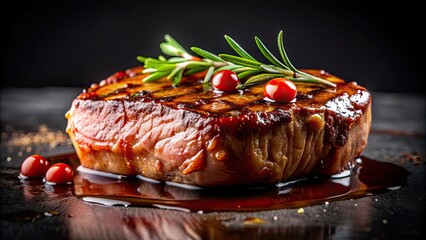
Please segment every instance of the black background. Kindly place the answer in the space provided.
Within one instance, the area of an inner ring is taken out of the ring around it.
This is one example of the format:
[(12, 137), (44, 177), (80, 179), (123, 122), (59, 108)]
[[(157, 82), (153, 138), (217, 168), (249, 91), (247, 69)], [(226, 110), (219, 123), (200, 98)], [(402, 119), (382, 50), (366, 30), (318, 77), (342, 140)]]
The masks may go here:
[(223, 38), (224, 33), (230, 35), (254, 56), (260, 57), (254, 42), (254, 36), (258, 36), (276, 53), (276, 35), (282, 28), (287, 51), (295, 66), (299, 68), (320, 68), (346, 79), (356, 81), (370, 90), (388, 92), (423, 93), (420, 81), (420, 54), (421, 30), (421, 8), (406, 1), (394, 5), (390, 3), (381, 5), (368, 1), (335, 2), (327, 1), (275, 1), (264, 0), (243, 2), (219, 1), (155, 1), (151, 2), (137, 1), (52, 1), (23, 3), (18, 1), (11, 3), (11, 7), (2, 7), (2, 35), (5, 42), (2, 46), (2, 87), (28, 87), (61, 86), (86, 87), (113, 73), (140, 64), (135, 60), (136, 55), (156, 56), (160, 54), (159, 45), (167, 32), (186, 47), (198, 46), (216, 53), (232, 53)]

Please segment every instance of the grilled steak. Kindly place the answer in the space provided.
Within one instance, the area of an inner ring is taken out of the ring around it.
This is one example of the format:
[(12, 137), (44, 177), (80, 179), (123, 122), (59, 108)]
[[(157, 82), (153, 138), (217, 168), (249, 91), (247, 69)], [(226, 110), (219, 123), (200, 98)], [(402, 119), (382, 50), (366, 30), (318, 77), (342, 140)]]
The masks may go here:
[(66, 115), (68, 121), (67, 132), (70, 136), (82, 166), (93, 169), (127, 175), (137, 174), (154, 179), (203, 186), (266, 184), (312, 176), (335, 174), (351, 167), (366, 145), (371, 122), (371, 97), (367, 90), (353, 82), (347, 82), (337, 77), (319, 70), (305, 70), (308, 72), (336, 83), (337, 88), (327, 88), (312, 84), (296, 84), (298, 91), (295, 101), (290, 103), (274, 103), (263, 100), (263, 85), (257, 85), (239, 92), (219, 94), (206, 88), (200, 81), (203, 77), (196, 75), (185, 77), (179, 87), (173, 88), (169, 80), (163, 79), (153, 83), (142, 83), (141, 79), (147, 75), (141, 73), (142, 67), (136, 67), (123, 72), (119, 72), (84, 91), (73, 102), (71, 108)]

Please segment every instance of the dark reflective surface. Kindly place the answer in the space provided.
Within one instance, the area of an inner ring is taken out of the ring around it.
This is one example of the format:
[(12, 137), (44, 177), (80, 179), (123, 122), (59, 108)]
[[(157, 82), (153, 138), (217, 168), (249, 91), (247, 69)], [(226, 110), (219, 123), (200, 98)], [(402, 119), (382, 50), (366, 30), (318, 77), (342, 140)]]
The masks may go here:
[(319, 204), (329, 201), (357, 198), (380, 192), (399, 189), (407, 184), (408, 171), (397, 165), (361, 157), (357, 166), (342, 176), (337, 176), (326, 178), (307, 179), (298, 181), (260, 188), (207, 188), (196, 190), (159, 183), (152, 183), (131, 177), (119, 180), (82, 172), (78, 172), (74, 181), (76, 195), (85, 201), (108, 205), (124, 205), (154, 207), (196, 212), (231, 211), (248, 211), (271, 210), (289, 208), (302, 207), (314, 204)]
[[(32, 145), (30, 151), (26, 151), (28, 146), (9, 147), (10, 136), (2, 133), (10, 130), (9, 123), (16, 130), (34, 131), (40, 123), (62, 131), (65, 127), (63, 115), (69, 106), (68, 99), (75, 97), (73, 92), (61, 91), (61, 96), (49, 94), (49, 89), (43, 89), (42, 99), (39, 91), (25, 91), (24, 97), (16, 91), (1, 96), (1, 116), (0, 197), (0, 239), (199, 239), (391, 239), (423, 239), (425, 235), (424, 226), (425, 219), (426, 179), (426, 166), (424, 162), (425, 145), (424, 128), (424, 98), (402, 95), (378, 94), (373, 92), (373, 127), (364, 156), (402, 167), (411, 173), (407, 178), (407, 185), (394, 191), (381, 192), (357, 198), (323, 202), (303, 207), (303, 212), (299, 207), (274, 210), (241, 212), (225, 211), (205, 213), (185, 212), (147, 207), (113, 207), (87, 203), (75, 196), (74, 185), (66, 186), (46, 186), (41, 181), (21, 182), (18, 178), (20, 164), (27, 155), (34, 153), (50, 156), (73, 151), (68, 145), (56, 147)], [(167, 186), (160, 188), (156, 185), (151, 189), (149, 185), (138, 182), (136, 194), (142, 192), (156, 194), (161, 197), (195, 200), (201, 195), (190, 191), (179, 191), (176, 187)], [(32, 222), (19, 222), (5, 219), (5, 217), (23, 211), (32, 211), (40, 213), (54, 211), (60, 214), (53, 217), (44, 217)], [(363, 182), (385, 177), (386, 181), (401, 181), (389, 176), (395, 176), (380, 169), (363, 174), (359, 180)], [(407, 154), (419, 157), (420, 161), (413, 162), (407, 158)], [(38, 110), (36, 115), (28, 111), (28, 109)], [(393, 134), (397, 130), (401, 134)], [(299, 185), (291, 188), (298, 189)]]

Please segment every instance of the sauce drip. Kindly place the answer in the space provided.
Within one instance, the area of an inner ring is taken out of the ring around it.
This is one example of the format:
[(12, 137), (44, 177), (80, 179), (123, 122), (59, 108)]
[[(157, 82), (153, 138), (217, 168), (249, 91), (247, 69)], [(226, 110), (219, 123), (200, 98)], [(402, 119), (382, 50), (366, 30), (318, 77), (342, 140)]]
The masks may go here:
[(185, 188), (175, 185), (145, 181), (141, 178), (132, 177), (122, 178), (112, 178), (82, 171), (77, 173), (74, 179), (75, 194), (83, 200), (89, 202), (110, 205), (153, 207), (190, 212), (235, 211), (251, 211), (270, 210), (288, 208), (296, 208), (338, 200), (352, 199), (398, 189), (406, 185), (409, 172), (403, 168), (394, 164), (373, 160), (366, 157), (357, 158), (357, 164), (352, 170), (327, 178), (318, 178), (306, 179), (260, 188), (199, 188)]

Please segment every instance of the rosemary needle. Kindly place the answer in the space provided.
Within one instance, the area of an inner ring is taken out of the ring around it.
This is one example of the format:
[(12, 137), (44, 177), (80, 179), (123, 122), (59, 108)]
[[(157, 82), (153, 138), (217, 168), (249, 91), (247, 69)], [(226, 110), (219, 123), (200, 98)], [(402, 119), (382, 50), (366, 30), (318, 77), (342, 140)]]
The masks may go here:
[(160, 48), (165, 55), (170, 56), (168, 59), (163, 56), (156, 58), (137, 56), (137, 60), (144, 64), (144, 73), (151, 73), (141, 81), (148, 82), (152, 82), (165, 77), (170, 80), (175, 87), (179, 85), (183, 76), (205, 71), (207, 72), (203, 83), (208, 83), (213, 75), (218, 71), (225, 69), (231, 70), (237, 73), (239, 78), (248, 78), (245, 82), (237, 86), (238, 89), (243, 89), (247, 87), (262, 83), (276, 77), (284, 77), (292, 81), (318, 84), (330, 87), (335, 87), (335, 84), (327, 80), (306, 73), (295, 68), (289, 59), (284, 47), (283, 35), (283, 31), (280, 31), (277, 38), (278, 48), (281, 59), (277, 58), (271, 52), (259, 38), (255, 36), (255, 42), (259, 50), (268, 61), (267, 63), (261, 62), (254, 58), (233, 39), (226, 34), (224, 38), (237, 55), (225, 54), (215, 54), (198, 47), (191, 47), (191, 49), (197, 56), (192, 55), (185, 49), (174, 39), (166, 33), (164, 42), (160, 44)]

